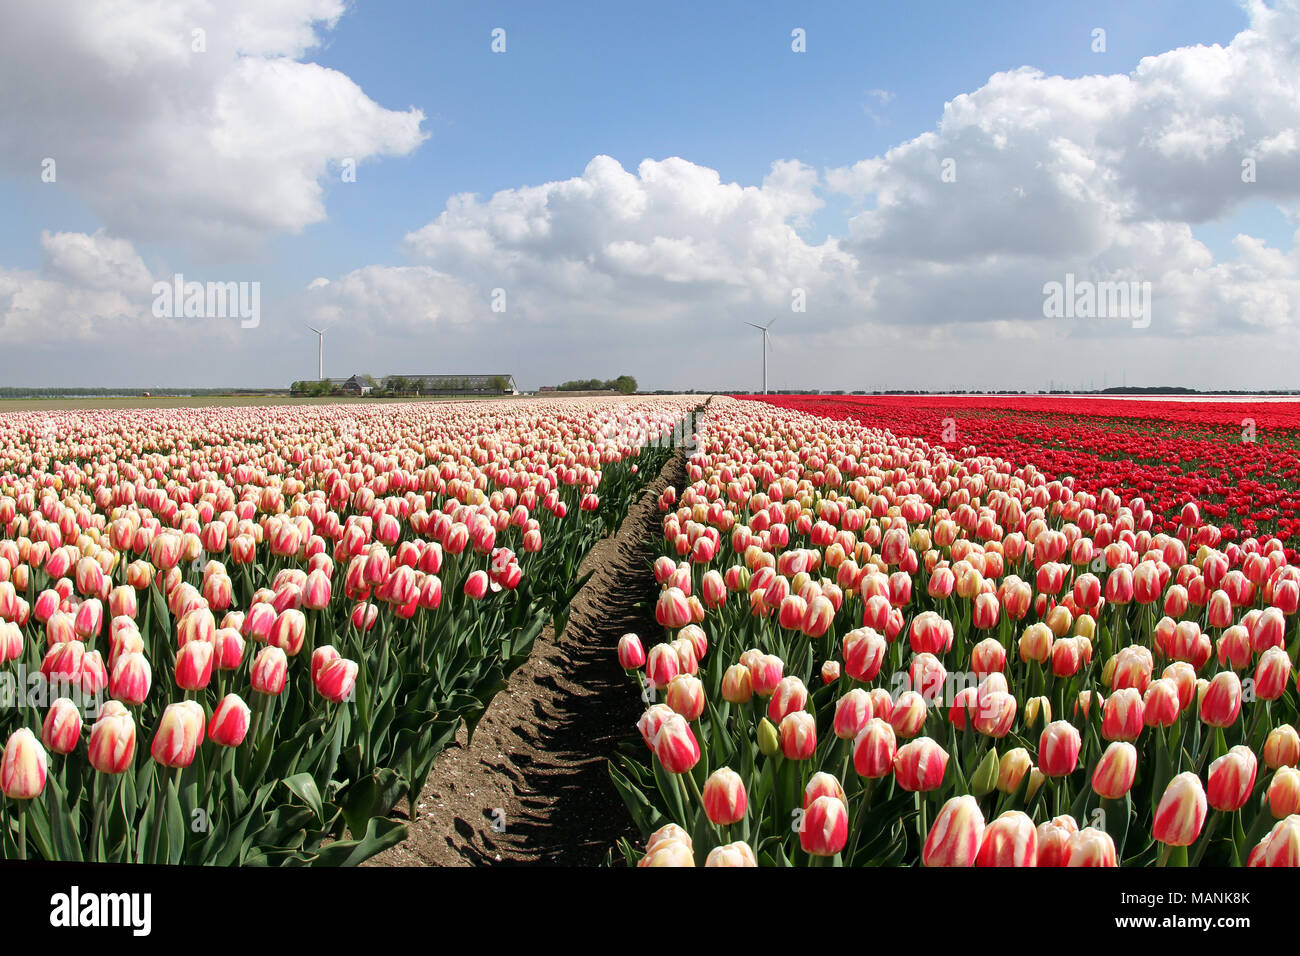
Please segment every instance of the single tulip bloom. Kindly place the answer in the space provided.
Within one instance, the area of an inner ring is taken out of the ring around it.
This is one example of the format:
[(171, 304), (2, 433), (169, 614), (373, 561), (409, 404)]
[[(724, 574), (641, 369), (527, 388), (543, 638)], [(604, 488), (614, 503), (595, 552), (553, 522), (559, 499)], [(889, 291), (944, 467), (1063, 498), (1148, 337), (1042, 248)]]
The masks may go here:
[(789, 676), (782, 678), (769, 701), (768, 716), (770, 720), (779, 725), (786, 715), (805, 708), (808, 698), (807, 688), (798, 677)]
[(721, 691), (723, 699), (729, 703), (740, 704), (748, 702), (753, 697), (753, 687), (751, 670), (743, 664), (734, 664), (727, 669), (723, 676)]
[(132, 652), (121, 655), (114, 666), (108, 684), (110, 696), (114, 699), (133, 706), (141, 705), (147, 698), (151, 687), (151, 668), (143, 653)]
[(1070, 836), (1065, 852), (1064, 867), (1117, 867), (1116, 849), (1112, 838), (1105, 831), (1092, 827), (1087, 827)]
[(630, 633), (621, 636), (618, 646), (618, 656), (621, 667), (625, 670), (637, 670), (646, 663), (646, 656), (639, 637), (635, 634)]
[(1005, 794), (1011, 794), (1016, 792), (1024, 778), (1025, 774), (1029, 772), (1032, 766), (1032, 761), (1027, 750), (1022, 747), (1017, 747), (1004, 752), (999, 761), (996, 789)]
[(1225, 754), (1212, 762), (1208, 771), (1206, 792), (1209, 805), (1222, 812), (1234, 812), (1246, 804), (1254, 787), (1259, 763), (1252, 750), (1242, 745), (1236, 745)]
[(882, 778), (891, 772), (896, 754), (896, 737), (892, 725), (877, 716), (868, 719), (863, 728), (855, 738), (853, 746), (853, 760), (855, 769), (860, 776), (872, 779)]
[(1224, 728), (1231, 726), (1237, 719), (1241, 709), (1243, 692), (1240, 678), (1233, 671), (1221, 671), (1212, 678), (1200, 702), (1200, 712), (1201, 720), (1210, 726)]
[(249, 729), (250, 719), (250, 709), (238, 695), (232, 693), (223, 698), (214, 710), (208, 725), (208, 737), (217, 745), (227, 747), (237, 747), (243, 742)]
[(1300, 772), (1291, 767), (1282, 767), (1277, 770), (1266, 791), (1266, 798), (1274, 818), (1283, 819), (1293, 814), (1300, 813)]
[(1068, 852), (1070, 841), (1079, 831), (1078, 825), (1070, 815), (1061, 815), (1037, 827), (1038, 850), (1037, 867), (1062, 867), (1068, 865)]
[(811, 758), (815, 752), (817, 743), (816, 720), (814, 716), (806, 711), (798, 710), (788, 714), (779, 722), (778, 731), (783, 755), (789, 760), (806, 760)]
[(1198, 776), (1191, 772), (1183, 772), (1170, 781), (1158, 805), (1153, 819), (1152, 832), (1154, 839), (1169, 846), (1190, 846), (1200, 835), (1207, 812), (1206, 795)]
[(112, 702), (104, 706), (100, 716), (91, 729), (88, 747), (89, 762), (100, 773), (119, 774), (132, 767), (136, 749), (136, 729), (134, 721), (129, 712), (120, 705), (116, 705), (118, 709), (110, 710)]
[(655, 610), (656, 620), (660, 625), (670, 630), (680, 629), (691, 622), (691, 614), (686, 594), (678, 587), (670, 587), (663, 591), (657, 601)]
[(983, 867), (1036, 867), (1038, 854), (1037, 833), (1032, 819), (1025, 813), (1013, 810), (1004, 812), (985, 828), (975, 865)]
[(187, 700), (168, 705), (159, 720), (151, 748), (151, 754), (154, 760), (161, 765), (176, 768), (188, 767), (192, 762), (198, 747), (204, 740), (205, 715), (201, 706), (196, 702)]
[(862, 731), (873, 715), (870, 695), (862, 688), (855, 688), (840, 698), (836, 704), (833, 725), (834, 734), (842, 740), (853, 740)]
[(275, 696), (279, 695), (284, 689), (287, 677), (287, 656), (280, 647), (268, 646), (262, 649), (254, 660), (250, 674), (250, 683), (253, 690), (259, 693)]
[(831, 796), (820, 796), (811, 803), (802, 816), (800, 831), (800, 842), (804, 851), (812, 856), (831, 857), (842, 851), (848, 839), (848, 812), (844, 802)]
[(1135, 688), (1125, 688), (1116, 691), (1104, 702), (1101, 735), (1106, 741), (1135, 741), (1140, 735), (1143, 728), (1144, 707), (1142, 697)]
[(42, 740), (46, 748), (55, 753), (65, 755), (75, 750), (79, 742), (82, 725), (81, 715), (73, 701), (65, 697), (54, 700), (43, 723), (42, 732)]
[(663, 721), (655, 736), (653, 748), (659, 760), (670, 773), (683, 773), (693, 769), (700, 757), (700, 747), (687, 721), (679, 714), (674, 713)]
[(1091, 780), (1093, 790), (1100, 796), (1106, 799), (1118, 800), (1128, 793), (1134, 782), (1138, 760), (1137, 750), (1132, 743), (1117, 740), (1111, 743), (1103, 753), (1094, 770)]
[(967, 867), (975, 865), (985, 830), (985, 822), (976, 799), (968, 794), (949, 799), (935, 818), (923, 847), (922, 860), (926, 867)]
[(1078, 730), (1066, 721), (1058, 720), (1047, 725), (1040, 737), (1038, 756), (1038, 767), (1048, 777), (1066, 776), (1075, 770), (1082, 742)]
[(1292, 815), (1280, 820), (1249, 854), (1247, 865), (1265, 867), (1300, 867), (1300, 816)]
[(726, 867), (753, 868), (757, 867), (757, 862), (752, 849), (743, 840), (719, 846), (710, 851), (706, 859), (705, 867)]
[(356, 662), (343, 658), (338, 658), (323, 665), (315, 674), (313, 683), (318, 694), (335, 703), (342, 703), (351, 701), (354, 691), (358, 669)]
[(1266, 768), (1274, 770), (1284, 766), (1295, 767), (1300, 761), (1300, 734), (1289, 724), (1284, 724), (1271, 730), (1265, 741), (1262, 753)]
[(177, 655), (175, 669), (175, 677), (177, 686), (184, 690), (194, 691), (206, 688), (210, 682), (213, 668), (213, 645), (203, 641), (193, 641), (181, 647)]
[(44, 749), (33, 733), (27, 727), (20, 727), (11, 734), (6, 744), (0, 764), (0, 790), (12, 800), (29, 800), (41, 795), (44, 789), (47, 775), (47, 757)]
[(910, 792), (924, 792), (937, 789), (942, 783), (950, 755), (937, 743), (928, 737), (920, 737), (899, 748), (894, 760), (894, 769), (896, 780), (901, 788)]
[(702, 791), (703, 800), (706, 813), (711, 822), (720, 826), (726, 826), (740, 822), (745, 816), (747, 808), (747, 796), (743, 781), (739, 774), (727, 767), (723, 767), (713, 772), (706, 781)]

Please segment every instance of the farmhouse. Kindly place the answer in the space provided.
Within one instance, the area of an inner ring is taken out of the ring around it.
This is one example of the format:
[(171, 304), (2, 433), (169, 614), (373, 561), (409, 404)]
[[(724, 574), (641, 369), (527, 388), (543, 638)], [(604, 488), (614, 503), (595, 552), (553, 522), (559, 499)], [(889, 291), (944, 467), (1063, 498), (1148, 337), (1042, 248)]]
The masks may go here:
[(374, 386), (362, 380), (355, 374), (348, 378), (333, 378), (327, 379), (335, 391), (351, 395), (363, 396), (370, 393)]

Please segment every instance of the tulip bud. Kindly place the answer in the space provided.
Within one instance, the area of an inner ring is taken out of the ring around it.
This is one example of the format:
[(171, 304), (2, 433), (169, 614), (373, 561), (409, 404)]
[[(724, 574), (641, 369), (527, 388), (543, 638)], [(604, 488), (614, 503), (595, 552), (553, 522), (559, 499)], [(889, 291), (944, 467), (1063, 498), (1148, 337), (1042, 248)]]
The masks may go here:
[(1116, 690), (1104, 703), (1101, 735), (1108, 741), (1134, 741), (1139, 737), (1143, 728), (1144, 709), (1141, 694), (1134, 688), (1130, 687)]
[(926, 703), (922, 695), (914, 691), (904, 691), (894, 703), (889, 713), (888, 720), (898, 736), (905, 738), (915, 737), (922, 729), (928, 712)]
[(802, 710), (807, 704), (808, 695), (806, 687), (798, 677), (790, 676), (782, 678), (769, 702), (768, 717), (779, 726), (784, 717), (791, 713)]
[(777, 727), (765, 717), (759, 721), (757, 732), (757, 739), (760, 751), (764, 756), (772, 757), (781, 751), (781, 745)]
[(147, 699), (151, 685), (151, 667), (142, 653), (132, 652), (123, 654), (115, 663), (109, 682), (109, 692), (112, 698), (133, 706), (141, 704)]
[(978, 797), (983, 796), (993, 791), (998, 784), (999, 778), (1000, 761), (995, 749), (991, 748), (971, 776), (970, 781), (970, 790), (973, 795)]
[(1300, 865), (1300, 816), (1292, 815), (1278, 822), (1251, 852), (1248, 857), (1247, 866), (1278, 867), (1295, 867)]

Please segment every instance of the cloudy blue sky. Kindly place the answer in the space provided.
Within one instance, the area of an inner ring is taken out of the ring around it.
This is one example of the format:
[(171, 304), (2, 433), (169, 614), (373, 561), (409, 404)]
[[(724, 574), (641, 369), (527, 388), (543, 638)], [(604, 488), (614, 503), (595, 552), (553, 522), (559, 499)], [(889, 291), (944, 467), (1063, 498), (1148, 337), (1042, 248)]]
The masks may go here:
[[(1300, 300), (1300, 0), (1194, 2), (818, 4), (814, 11), (779, 2), (653, 4), (356, 2), (337, 0), (0, 0), (0, 382), (17, 385), (276, 386), (316, 375), (315, 337), (304, 326), (326, 323), (326, 374), (508, 371), (526, 388), (574, 377), (635, 375), (644, 387), (747, 388), (759, 384), (759, 339), (743, 322), (775, 320), (772, 387), (947, 389), (1145, 384), (1296, 388)], [(1107, 317), (1044, 318), (1044, 284), (1080, 281), (1151, 283), (1149, 322)], [(155, 287), (180, 273), (187, 281), (259, 283), (260, 319), (157, 316)]]

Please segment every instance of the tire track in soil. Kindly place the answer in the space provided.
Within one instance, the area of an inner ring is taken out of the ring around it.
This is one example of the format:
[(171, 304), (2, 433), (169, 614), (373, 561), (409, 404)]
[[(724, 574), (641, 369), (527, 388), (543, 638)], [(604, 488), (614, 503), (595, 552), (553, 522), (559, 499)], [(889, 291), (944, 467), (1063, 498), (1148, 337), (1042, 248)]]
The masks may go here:
[[(680, 451), (636, 498), (616, 535), (598, 540), (583, 562), (579, 573), (596, 572), (573, 600), (568, 628), (558, 642), (549, 623), (534, 644), (529, 660), (511, 675), (506, 688), (493, 699), (468, 745), (463, 725), (454, 742), (436, 760), (417, 804), (417, 820), (408, 824), (408, 840), (363, 864), (369, 866), (442, 866), (540, 864), (580, 866), (599, 865), (620, 837), (640, 838), (605, 766), (621, 741), (634, 737), (642, 708), (634, 687), (616, 661), (617, 640), (629, 631), (648, 637), (656, 632), (647, 571), (660, 530), (657, 497), (667, 485), (681, 486), (685, 478), (685, 457)], [(504, 820), (504, 832), (494, 832), (494, 820)]]

